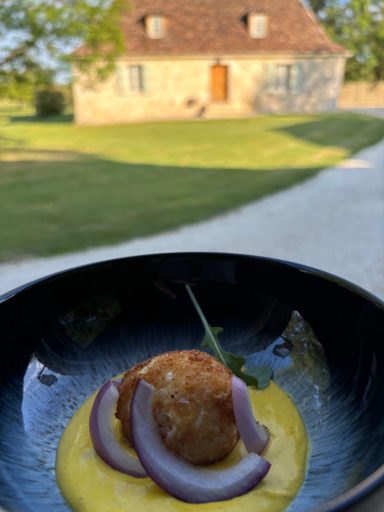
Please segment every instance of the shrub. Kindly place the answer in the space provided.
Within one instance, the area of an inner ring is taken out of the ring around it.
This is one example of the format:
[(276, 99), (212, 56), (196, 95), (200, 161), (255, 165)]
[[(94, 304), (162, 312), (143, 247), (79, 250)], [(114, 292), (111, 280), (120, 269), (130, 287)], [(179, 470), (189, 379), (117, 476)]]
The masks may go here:
[(36, 93), (35, 103), (36, 109), (36, 113), (38, 116), (42, 116), (59, 115), (63, 113), (65, 106), (65, 99), (63, 93), (59, 91), (45, 90), (41, 90)]

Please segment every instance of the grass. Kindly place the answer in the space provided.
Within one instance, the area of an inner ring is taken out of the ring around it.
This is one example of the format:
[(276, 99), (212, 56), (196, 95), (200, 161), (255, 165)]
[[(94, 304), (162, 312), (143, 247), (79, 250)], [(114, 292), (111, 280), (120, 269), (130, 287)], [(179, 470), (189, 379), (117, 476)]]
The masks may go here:
[(78, 127), (72, 124), (70, 115), (43, 122), (26, 113), (0, 108), (0, 260), (49, 255), (132, 239), (201, 220), (282, 189), (315, 175), (322, 168), (333, 165), (363, 148), (380, 140), (384, 135), (384, 120), (349, 113), (312, 116), (261, 117), (243, 120), (162, 122), (103, 127)]

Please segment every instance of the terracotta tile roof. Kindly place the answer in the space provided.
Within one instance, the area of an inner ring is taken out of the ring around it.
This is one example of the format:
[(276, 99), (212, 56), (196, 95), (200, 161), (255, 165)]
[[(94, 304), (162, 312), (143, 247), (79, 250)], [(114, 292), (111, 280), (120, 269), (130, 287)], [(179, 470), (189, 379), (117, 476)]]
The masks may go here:
[[(123, 18), (123, 25), (126, 36), (127, 53), (133, 55), (175, 55), (292, 53), (347, 54), (346, 50), (329, 39), (311, 11), (305, 8), (299, 0), (131, 0), (131, 11)], [(246, 23), (248, 13), (264, 13), (268, 18), (268, 29), (266, 37), (261, 39), (254, 39), (249, 36)], [(145, 17), (152, 14), (162, 14), (166, 20), (166, 36), (161, 39), (151, 39), (146, 35), (144, 22)]]

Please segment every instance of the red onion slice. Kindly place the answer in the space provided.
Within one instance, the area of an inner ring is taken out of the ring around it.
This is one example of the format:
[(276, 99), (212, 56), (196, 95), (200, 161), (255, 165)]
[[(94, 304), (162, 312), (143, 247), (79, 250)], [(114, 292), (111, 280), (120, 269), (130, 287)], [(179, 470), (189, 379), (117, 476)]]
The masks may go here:
[(266, 476), (271, 464), (255, 453), (250, 453), (237, 464), (229, 468), (216, 470), (195, 466), (177, 457), (166, 448), (162, 440), (156, 423), (153, 416), (152, 407), (154, 387), (140, 378), (136, 385), (131, 404), (131, 432), (133, 444), (141, 462), (148, 474), (159, 487), (180, 500), (193, 503), (204, 503), (229, 499), (244, 494), (258, 484)]
[(116, 409), (118, 394), (117, 386), (119, 382), (107, 381), (100, 389), (94, 401), (90, 415), (89, 423), (90, 435), (96, 452), (108, 465), (117, 470), (135, 477), (146, 477), (146, 473), (139, 460), (131, 455), (121, 447), (114, 434), (111, 421), (113, 415)]
[(265, 427), (256, 421), (253, 414), (251, 403), (246, 385), (242, 380), (235, 376), (232, 376), (232, 396), (234, 413), (237, 427), (241, 438), (247, 451), (261, 454), (264, 450), (268, 443), (269, 437), (269, 432)]

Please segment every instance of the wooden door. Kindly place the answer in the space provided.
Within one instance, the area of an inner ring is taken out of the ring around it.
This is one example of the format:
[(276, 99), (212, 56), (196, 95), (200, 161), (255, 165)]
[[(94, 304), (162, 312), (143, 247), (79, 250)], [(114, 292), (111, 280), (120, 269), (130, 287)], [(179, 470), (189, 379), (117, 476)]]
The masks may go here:
[(211, 91), (212, 101), (218, 102), (227, 100), (228, 78), (228, 67), (224, 65), (213, 65), (211, 68)]

